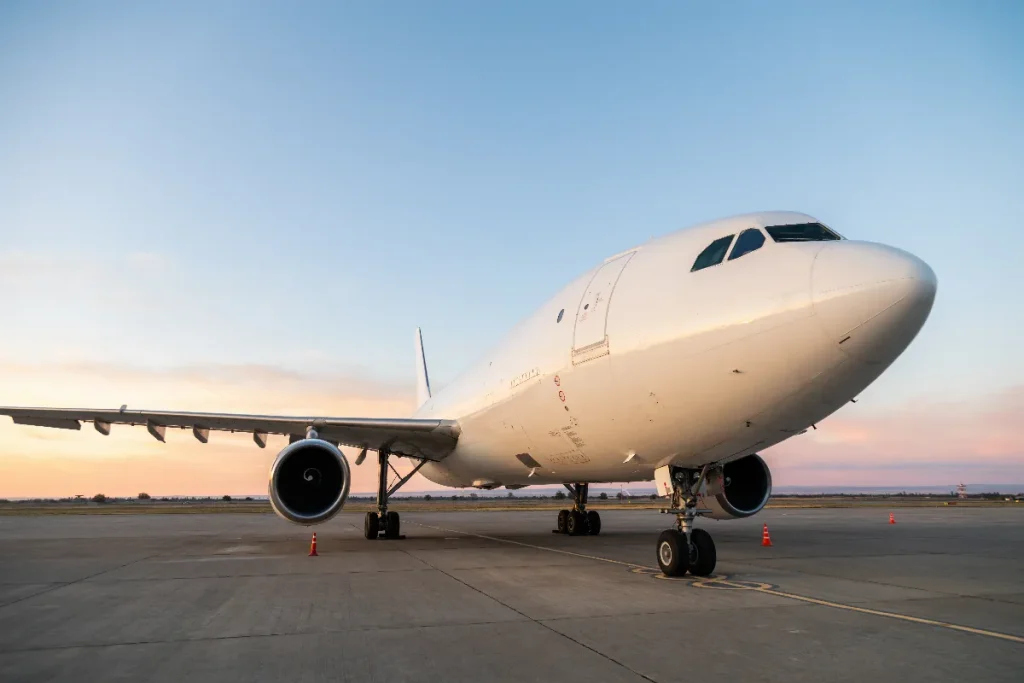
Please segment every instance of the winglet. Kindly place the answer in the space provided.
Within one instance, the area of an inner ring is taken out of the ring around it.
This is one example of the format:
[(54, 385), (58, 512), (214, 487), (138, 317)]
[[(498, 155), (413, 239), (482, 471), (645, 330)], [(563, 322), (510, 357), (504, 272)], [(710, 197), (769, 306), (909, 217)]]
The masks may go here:
[(416, 365), (417, 383), (417, 408), (421, 407), (430, 399), (431, 394), (422, 338), (422, 333), (420, 328), (416, 328), (415, 340), (417, 359)]

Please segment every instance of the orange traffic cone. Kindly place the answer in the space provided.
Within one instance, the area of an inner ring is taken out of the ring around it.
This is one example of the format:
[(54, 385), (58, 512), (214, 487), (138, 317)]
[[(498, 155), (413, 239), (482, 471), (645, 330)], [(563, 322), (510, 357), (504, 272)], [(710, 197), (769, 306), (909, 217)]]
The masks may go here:
[(767, 524), (764, 524), (763, 529), (762, 543), (761, 545), (765, 547), (770, 547), (773, 545), (769, 535)]
[(889, 524), (896, 524), (895, 517), (894, 519), (894, 515), (891, 511), (889, 517)]
[(311, 544), (310, 549), (309, 556), (318, 556), (316, 534), (317, 533), (313, 532)]

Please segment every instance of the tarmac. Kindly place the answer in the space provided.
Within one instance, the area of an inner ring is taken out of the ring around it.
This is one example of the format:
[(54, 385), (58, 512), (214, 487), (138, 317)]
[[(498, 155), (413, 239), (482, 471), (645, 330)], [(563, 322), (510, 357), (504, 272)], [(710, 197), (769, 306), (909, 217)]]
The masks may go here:
[[(404, 541), (363, 540), (361, 515), (346, 513), (316, 528), (320, 557), (307, 557), (310, 531), (268, 515), (0, 516), (0, 680), (13, 683), (41, 681), (541, 681), (575, 682), (710, 681), (1024, 681), (1024, 508), (894, 509), (897, 524), (889, 525), (887, 509), (780, 509), (735, 522), (699, 521), (716, 540), (719, 562), (713, 580), (659, 578), (655, 557), (656, 535), (672, 521), (654, 511), (602, 510), (603, 533), (595, 538), (553, 535), (554, 512), (410, 512), (402, 515)], [(768, 523), (774, 546), (761, 547), (761, 524)]]

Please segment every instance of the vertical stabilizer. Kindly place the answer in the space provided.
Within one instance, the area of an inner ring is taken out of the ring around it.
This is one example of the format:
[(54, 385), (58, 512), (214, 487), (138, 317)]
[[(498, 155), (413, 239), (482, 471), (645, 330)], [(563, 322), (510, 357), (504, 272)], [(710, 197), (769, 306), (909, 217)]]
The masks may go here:
[(426, 364), (421, 329), (416, 327), (415, 338), (416, 353), (417, 395), (417, 408), (422, 407), (431, 396), (429, 381), (429, 377)]

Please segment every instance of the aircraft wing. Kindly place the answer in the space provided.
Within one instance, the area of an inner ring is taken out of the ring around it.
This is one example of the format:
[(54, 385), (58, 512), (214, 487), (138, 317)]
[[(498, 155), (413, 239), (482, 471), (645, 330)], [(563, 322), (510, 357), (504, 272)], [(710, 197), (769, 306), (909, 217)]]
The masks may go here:
[(436, 419), (300, 417), (251, 415), (223, 413), (178, 412), (118, 409), (88, 409), (0, 407), (0, 415), (10, 416), (16, 424), (78, 430), (83, 422), (92, 422), (100, 434), (109, 435), (112, 424), (145, 425), (153, 437), (164, 442), (166, 428), (191, 429), (198, 440), (206, 444), (210, 431), (249, 432), (260, 447), (265, 447), (267, 434), (287, 434), (294, 440), (305, 437), (308, 428), (315, 428), (320, 438), (346, 446), (378, 450), (384, 448), (397, 455), (435, 461), (445, 458), (455, 447), (460, 431), (457, 421)]

